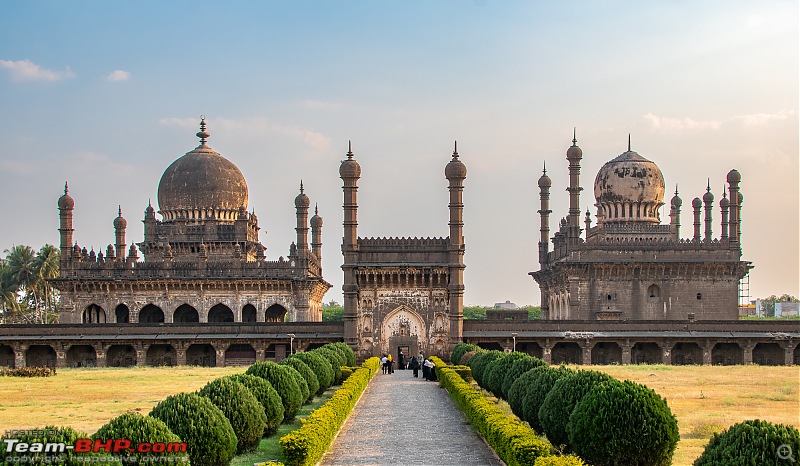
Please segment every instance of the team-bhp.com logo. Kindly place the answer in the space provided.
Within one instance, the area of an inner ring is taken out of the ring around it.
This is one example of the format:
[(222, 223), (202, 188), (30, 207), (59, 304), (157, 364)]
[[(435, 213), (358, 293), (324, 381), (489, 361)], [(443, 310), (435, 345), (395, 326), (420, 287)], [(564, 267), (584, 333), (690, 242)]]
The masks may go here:
[[(37, 463), (60, 464), (67, 456), (73, 461), (92, 463), (120, 462), (125, 463), (154, 463), (158, 464), (183, 463), (188, 461), (185, 455), (170, 455), (170, 453), (178, 454), (187, 452), (187, 444), (183, 442), (152, 442), (134, 443), (130, 440), (123, 438), (102, 440), (82, 438), (77, 440), (72, 444), (63, 442), (31, 441), (5, 437), (1, 440), (6, 463), (15, 464)], [(30, 434), (30, 430), (23, 433)]]

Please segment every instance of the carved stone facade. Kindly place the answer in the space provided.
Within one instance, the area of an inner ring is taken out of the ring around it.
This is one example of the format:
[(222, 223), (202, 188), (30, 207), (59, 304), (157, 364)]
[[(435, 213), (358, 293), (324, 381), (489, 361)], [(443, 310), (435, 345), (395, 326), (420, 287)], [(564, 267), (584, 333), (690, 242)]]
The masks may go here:
[[(540, 179), (541, 223), (539, 249), (540, 270), (530, 273), (540, 286), (543, 317), (547, 319), (610, 320), (738, 320), (739, 283), (752, 266), (741, 258), (740, 224), (742, 196), (739, 190), (740, 174), (732, 169), (727, 177), (730, 199), (726, 192), (721, 202), (721, 236), (712, 238), (712, 213), (714, 197), (709, 186), (702, 198), (694, 198), (694, 237), (682, 240), (680, 233), (680, 210), (682, 201), (676, 192), (671, 201), (670, 225), (660, 225), (659, 208), (663, 205), (664, 179), (657, 165), (629, 149), (602, 167), (596, 178), (594, 188), (598, 225), (592, 226), (588, 209), (582, 230), (580, 223), (579, 195), (583, 188), (579, 185), (581, 150), (573, 138), (573, 144), (568, 150), (570, 207), (568, 216), (560, 221), (559, 229), (552, 238), (553, 250), (549, 250), (549, 190), (552, 183), (545, 171)], [(705, 205), (705, 234), (701, 238), (701, 208)]]
[(450, 236), (445, 238), (357, 238), (357, 182), (362, 171), (350, 150), (340, 168), (340, 175), (344, 183), (344, 235), (342, 249), (344, 256), (344, 275), (345, 341), (356, 349), (360, 357), (384, 354), (398, 355), (435, 354), (446, 357), (452, 347), (461, 340), (463, 313), (463, 261), (464, 247), (462, 214), (463, 210), (462, 193), (466, 170), (456, 151), (445, 169), (445, 176), (449, 181), (450, 203)]
[[(157, 220), (155, 209), (149, 204), (144, 213), (144, 240), (126, 250), (126, 222), (121, 210), (114, 222), (115, 244), (109, 244), (104, 253), (79, 247), (73, 240), (72, 220), (75, 203), (65, 185), (65, 193), (59, 200), (61, 248), (60, 277), (52, 282), (61, 292), (60, 319), (61, 323), (188, 323), (321, 321), (322, 297), (331, 286), (322, 278), (321, 255), (321, 237), (322, 219), (317, 213), (308, 221), (309, 202), (301, 182), (300, 193), (295, 199), (297, 214), (297, 243), (290, 246), (288, 256), (267, 261), (264, 247), (258, 240), (258, 220), (254, 212), (247, 212), (248, 193), (246, 182), (238, 168), (207, 145), (208, 133), (202, 120), (199, 146), (173, 162), (162, 176), (158, 191), (161, 220)], [(311, 248), (308, 241), (309, 223), (312, 230)]]

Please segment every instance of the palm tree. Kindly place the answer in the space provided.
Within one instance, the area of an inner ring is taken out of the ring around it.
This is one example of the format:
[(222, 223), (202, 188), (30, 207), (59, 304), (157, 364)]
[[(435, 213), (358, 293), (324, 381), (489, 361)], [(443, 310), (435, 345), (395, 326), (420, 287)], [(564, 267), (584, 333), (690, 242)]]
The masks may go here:
[(35, 259), (35, 265), (38, 271), (38, 275), (40, 284), (37, 288), (43, 290), (44, 307), (42, 317), (42, 323), (49, 323), (48, 315), (53, 314), (57, 303), (57, 297), (54, 290), (49, 284), (49, 280), (59, 277), (60, 250), (54, 246), (46, 243), (38, 252)]
[(38, 310), (38, 297), (36, 293), (36, 289), (40, 282), (37, 268), (35, 262), (35, 254), (33, 249), (28, 246), (18, 245), (9, 250), (5, 250), (8, 272), (11, 283), (17, 290), (23, 294), (29, 306), (32, 305), (32, 309), (34, 316)]
[(11, 278), (10, 270), (7, 261), (4, 259), (0, 259), (0, 306), (2, 306), (3, 319), (4, 323), (6, 321), (20, 310), (20, 305), (17, 294), (18, 288)]

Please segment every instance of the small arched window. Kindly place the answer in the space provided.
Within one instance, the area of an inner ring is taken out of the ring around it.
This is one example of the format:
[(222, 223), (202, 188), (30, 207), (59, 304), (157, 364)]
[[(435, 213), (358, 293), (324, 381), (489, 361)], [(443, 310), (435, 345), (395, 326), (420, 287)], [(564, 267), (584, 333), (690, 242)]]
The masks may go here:
[(701, 300), (702, 299), (702, 295), (701, 293), (697, 293), (696, 298), (697, 300)]
[(656, 285), (654, 284), (648, 287), (648, 297), (653, 298), (659, 298), (660, 296), (660, 288)]

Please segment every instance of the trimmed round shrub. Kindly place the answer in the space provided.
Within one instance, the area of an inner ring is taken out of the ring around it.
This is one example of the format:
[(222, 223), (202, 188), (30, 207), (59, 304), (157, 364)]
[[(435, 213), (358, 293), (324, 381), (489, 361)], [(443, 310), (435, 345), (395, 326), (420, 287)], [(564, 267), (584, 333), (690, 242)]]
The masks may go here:
[(319, 354), (313, 351), (312, 351), (293, 354), (290, 358), (295, 358), (304, 362), (314, 373), (317, 377), (319, 384), (319, 388), (316, 394), (320, 395), (323, 393), (333, 384), (335, 375), (333, 369), (333, 368), (328, 360)]
[(356, 355), (350, 346), (343, 342), (337, 342), (324, 345), (324, 346), (329, 347), (339, 352), (343, 356), (345, 357), (345, 366), (355, 366), (357, 361)]
[(483, 379), (484, 372), (489, 363), (505, 355), (502, 351), (494, 350), (489, 351), (482, 351), (477, 353), (469, 360), (467, 364), (472, 371), (473, 378), (478, 384), (480, 386), (485, 388), (485, 383)]
[[(633, 464), (643, 466), (670, 466), (679, 437), (677, 421), (664, 398), (648, 387), (629, 381), (622, 382), (612, 380), (597, 384), (587, 393), (575, 407), (570, 417), (567, 427), (569, 442), (578, 455), (596, 466), (609, 466), (621, 464)], [(726, 462), (718, 464), (732, 464)]]
[[(112, 419), (95, 432), (91, 438), (103, 441), (123, 439), (131, 441), (131, 447), (145, 443), (182, 443), (181, 439), (171, 431), (167, 425), (159, 419), (132, 412), (128, 412)], [(181, 457), (188, 461), (188, 452), (165, 451), (160, 453), (155, 452), (137, 453), (128, 449), (120, 449), (115, 455), (126, 458), (137, 458), (139, 463), (143, 463), (153, 457)]]
[(275, 433), (284, 418), (284, 408), (280, 397), (278, 393), (267, 380), (248, 374), (238, 374), (225, 377), (243, 384), (255, 397), (263, 407), (266, 417), (266, 423), (263, 435), (265, 437), (269, 436)]
[[(521, 418), (530, 424), (534, 430), (541, 432), (542, 428), (539, 418), (539, 411), (548, 394), (558, 380), (568, 375), (576, 373), (575, 371), (564, 366), (560, 366), (556, 368), (549, 366), (541, 366), (528, 371), (519, 378), (522, 382), (512, 384), (512, 392), (514, 391), (514, 386), (517, 385), (517, 402), (521, 404), (516, 409), (521, 410), (522, 414)], [(515, 406), (514, 401), (509, 401), (513, 411)], [(512, 394), (510, 400), (514, 400), (514, 395)]]
[(197, 393), (211, 400), (225, 415), (237, 436), (237, 454), (252, 451), (257, 447), (263, 435), (267, 420), (263, 406), (243, 383), (227, 378), (219, 378), (210, 382)]
[(501, 388), (502, 398), (509, 401), (510, 391), (511, 387), (516, 379), (526, 372), (536, 367), (547, 366), (547, 364), (543, 359), (530, 356), (527, 358), (523, 358), (514, 360), (510, 368), (505, 373)]
[(301, 360), (297, 358), (287, 358), (278, 363), (294, 368), (303, 378), (307, 385), (309, 394), (306, 399), (306, 402), (311, 402), (315, 396), (319, 389), (319, 383), (318, 379), (312, 370)]
[(331, 348), (321, 347), (312, 351), (324, 357), (331, 365), (334, 372), (334, 385), (340, 385), (342, 377), (341, 366), (346, 366), (346, 359), (337, 351)]
[(588, 370), (579, 370), (573, 374), (570, 374), (558, 380), (547, 395), (539, 411), (539, 419), (542, 428), (549, 441), (555, 446), (565, 445), (569, 449), (573, 448), (569, 440), (567, 429), (570, 416), (575, 407), (594, 386), (601, 383), (616, 380), (603, 372)]
[(768, 465), (788, 465), (793, 463), (792, 458), (797, 461), (800, 450), (800, 430), (790, 425), (776, 424), (759, 420), (748, 420), (733, 425), (725, 431), (713, 435), (700, 457), (695, 460), (693, 466), (709, 466), (724, 465), (729, 466)]
[(458, 364), (461, 365), (467, 365), (468, 361), (476, 354), (480, 351), (469, 351), (462, 356)]
[[(88, 439), (89, 435), (75, 430), (69, 427), (46, 426), (41, 428), (25, 429), (24, 435), (0, 436), (0, 444), (7, 449), (7, 445), (3, 440), (7, 438), (17, 440), (21, 443), (63, 443), (74, 446), (77, 439)], [(61, 458), (57, 464), (67, 466), (84, 466), (94, 463), (94, 457), (104, 457), (95, 464), (122, 466), (121, 461), (115, 460), (110, 453), (77, 453), (72, 450), (68, 450), (63, 453), (58, 453)], [(55, 464), (52, 460), (53, 452), (31, 452), (19, 453), (15, 452), (11, 454), (0, 454), (0, 465), (7, 466), (24, 464), (37, 466)]]
[(303, 396), (300, 385), (298, 383), (297, 378), (302, 379), (296, 371), (290, 367), (267, 361), (265, 362), (256, 362), (247, 369), (246, 374), (253, 375), (264, 379), (271, 384), (278, 393), (284, 407), (284, 423), (293, 420), (297, 412), (302, 405), (306, 397)]
[(458, 343), (454, 348), (451, 354), (450, 359), (451, 364), (455, 365), (459, 365), (461, 360), (462, 356), (468, 352), (473, 351), (479, 351), (480, 349), (477, 345), (466, 343)]
[(491, 391), (497, 397), (505, 399), (502, 390), (502, 386), (505, 379), (506, 372), (510, 370), (513, 364), (517, 361), (524, 359), (531, 359), (531, 357), (525, 353), (519, 352), (511, 352), (489, 363), (484, 371), (483, 378), (485, 382), (485, 388)]
[(186, 443), (190, 461), (193, 466), (211, 466), (228, 465), (236, 453), (237, 443), (237, 437), (230, 423), (222, 411), (208, 399), (197, 394), (180, 393), (168, 397), (153, 408), (149, 415), (164, 422), (174, 434), (180, 437), (182, 441)]

